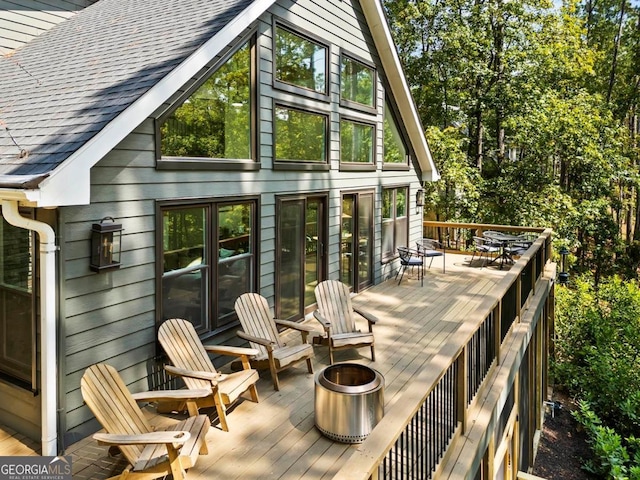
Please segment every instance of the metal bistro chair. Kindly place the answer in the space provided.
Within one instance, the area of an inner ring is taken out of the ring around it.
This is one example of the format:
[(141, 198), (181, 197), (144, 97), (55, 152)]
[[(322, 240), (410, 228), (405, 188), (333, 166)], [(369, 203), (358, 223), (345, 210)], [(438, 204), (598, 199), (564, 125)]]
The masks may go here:
[(409, 249), (408, 247), (397, 247), (397, 250), (400, 257), (400, 268), (396, 274), (396, 279), (400, 273), (400, 278), (398, 282), (399, 286), (405, 272), (408, 267), (418, 267), (418, 274), (421, 281), (421, 286), (423, 286), (424, 280), (424, 257), (416, 250)]
[(416, 244), (418, 253), (424, 258), (431, 258), (428, 268), (432, 268), (431, 267), (434, 257), (442, 257), (443, 261), (443, 273), (445, 273), (446, 263), (445, 254), (445, 250), (444, 245), (440, 242), (434, 239), (428, 238), (423, 238), (421, 241), (417, 241)]
[(529, 233), (524, 233), (526, 234), (518, 235), (518, 240), (513, 242), (508, 248), (509, 254), (513, 256), (514, 255), (520, 256), (529, 249), (535, 240), (536, 240), (537, 236)]
[(487, 239), (482, 237), (475, 236), (473, 237), (474, 247), (474, 252), (469, 265), (472, 266), (476, 254), (479, 254), (480, 259), (482, 262), (482, 257), (485, 256), (485, 262), (481, 264), (481, 269), (489, 259), (489, 255), (500, 254), (501, 246), (497, 244), (493, 243)]

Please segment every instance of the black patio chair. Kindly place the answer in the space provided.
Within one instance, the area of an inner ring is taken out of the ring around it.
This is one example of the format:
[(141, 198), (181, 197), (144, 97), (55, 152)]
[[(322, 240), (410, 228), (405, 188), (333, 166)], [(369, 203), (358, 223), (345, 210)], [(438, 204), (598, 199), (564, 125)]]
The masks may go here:
[(443, 273), (445, 273), (446, 262), (445, 255), (445, 250), (444, 245), (440, 242), (434, 239), (427, 238), (423, 238), (422, 240), (416, 242), (417, 250), (422, 257), (431, 259), (428, 268), (430, 268), (435, 257), (442, 257), (443, 261)]
[(416, 250), (409, 249), (408, 247), (398, 247), (397, 250), (400, 257), (400, 268), (396, 274), (396, 279), (400, 273), (400, 278), (398, 282), (399, 286), (405, 272), (408, 267), (418, 267), (418, 274), (421, 281), (421, 285), (423, 285), (424, 277), (424, 257)]

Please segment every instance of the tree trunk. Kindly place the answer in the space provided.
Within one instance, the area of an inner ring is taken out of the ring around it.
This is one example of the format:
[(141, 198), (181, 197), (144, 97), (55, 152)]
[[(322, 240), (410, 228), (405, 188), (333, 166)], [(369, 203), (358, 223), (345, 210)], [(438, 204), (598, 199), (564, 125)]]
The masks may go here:
[(587, 0), (585, 7), (587, 14), (586, 29), (587, 27), (587, 42), (589, 42), (590, 38), (591, 29), (593, 20), (593, 13), (595, 6), (596, 0)]
[(610, 103), (615, 82), (616, 71), (617, 65), (617, 60), (619, 48), (623, 31), (623, 28), (625, 12), (626, 0), (621, 0), (619, 20), (618, 23), (618, 32), (614, 40), (614, 47), (611, 68), (609, 79), (609, 83), (607, 93), (607, 103)]
[(503, 55), (504, 53), (504, 25), (500, 16), (502, 13), (502, 0), (497, 0), (498, 7), (496, 17), (492, 20), (493, 28), (494, 53), (493, 56), (493, 71), (495, 76), (497, 88), (499, 92), (497, 101), (498, 103), (495, 109), (496, 120), (497, 160), (498, 165), (503, 163), (505, 156), (505, 133), (503, 125), (504, 115), (504, 103), (505, 97), (503, 89), (504, 75)]

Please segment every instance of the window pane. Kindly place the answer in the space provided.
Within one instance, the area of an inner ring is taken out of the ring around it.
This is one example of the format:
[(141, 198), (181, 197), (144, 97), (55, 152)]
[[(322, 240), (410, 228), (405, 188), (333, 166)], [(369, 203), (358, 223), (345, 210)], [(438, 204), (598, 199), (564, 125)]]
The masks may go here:
[(399, 188), (394, 188), (384, 189), (382, 193), (382, 258), (383, 260), (392, 258), (396, 256), (397, 247), (402, 246), (412, 247), (408, 243), (408, 208), (407, 195), (408, 189), (404, 186)]
[(352, 121), (341, 120), (341, 162), (373, 163), (373, 126), (351, 122)]
[(276, 43), (275, 48), (276, 76), (277, 80), (320, 93), (326, 94), (326, 70), (327, 48), (302, 37), (280, 27), (276, 27)]
[(252, 204), (236, 204), (219, 206), (218, 224), (219, 258), (222, 259), (246, 253), (251, 253)]
[(219, 69), (161, 125), (161, 145), (162, 155), (171, 156), (216, 158), (223, 159), (251, 159), (251, 94), (251, 57), (249, 43), (238, 51)]
[(394, 244), (393, 221), (394, 205), (393, 203), (394, 193), (393, 189), (384, 189), (382, 193), (382, 258), (392, 257), (394, 254)]
[(341, 66), (341, 95), (343, 99), (358, 103), (370, 107), (374, 107), (374, 94), (375, 78), (373, 69), (349, 58), (343, 56)]
[(326, 128), (327, 116), (319, 115), (278, 106), (275, 109), (275, 153), (277, 161), (293, 161), (326, 162)]
[(407, 188), (399, 188), (395, 190), (396, 196), (395, 202), (396, 208), (396, 229), (395, 238), (397, 246), (408, 245), (408, 228), (407, 230), (408, 223), (407, 214), (408, 210), (407, 199)]
[(33, 312), (32, 282), (31, 235), (28, 230), (14, 227), (1, 218), (0, 225), (0, 280), (0, 371), (24, 381), (30, 384), (34, 353)]
[(207, 325), (206, 303), (207, 281), (208, 268), (206, 254), (206, 207), (195, 207), (163, 211), (163, 265), (162, 288), (162, 319), (177, 318), (183, 318), (191, 321), (198, 330), (206, 329)]
[(406, 189), (401, 188), (396, 190), (396, 198), (395, 202), (396, 208), (396, 217), (398, 218), (407, 216), (407, 198)]
[(384, 122), (384, 162), (386, 163), (407, 164), (407, 150), (395, 120), (388, 104), (385, 105)]
[(221, 205), (218, 209), (218, 283), (217, 327), (234, 320), (234, 305), (236, 300), (241, 294), (251, 291), (253, 275), (253, 242), (252, 238), (253, 212), (253, 203), (241, 203), (230, 205)]
[[(396, 220), (395, 225), (395, 242), (397, 246), (409, 246), (408, 243), (407, 217), (403, 217)], [(412, 246), (415, 248), (415, 245)]]

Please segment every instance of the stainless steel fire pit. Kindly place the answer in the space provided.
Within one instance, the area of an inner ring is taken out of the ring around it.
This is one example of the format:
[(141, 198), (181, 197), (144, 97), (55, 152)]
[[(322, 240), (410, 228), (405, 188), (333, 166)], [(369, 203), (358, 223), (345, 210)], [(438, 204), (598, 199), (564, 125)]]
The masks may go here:
[(363, 365), (348, 363), (342, 363), (330, 366), (319, 372), (315, 379), (315, 425), (327, 437), (343, 443), (360, 443), (367, 437), (384, 414), (384, 377), (374, 369)]

